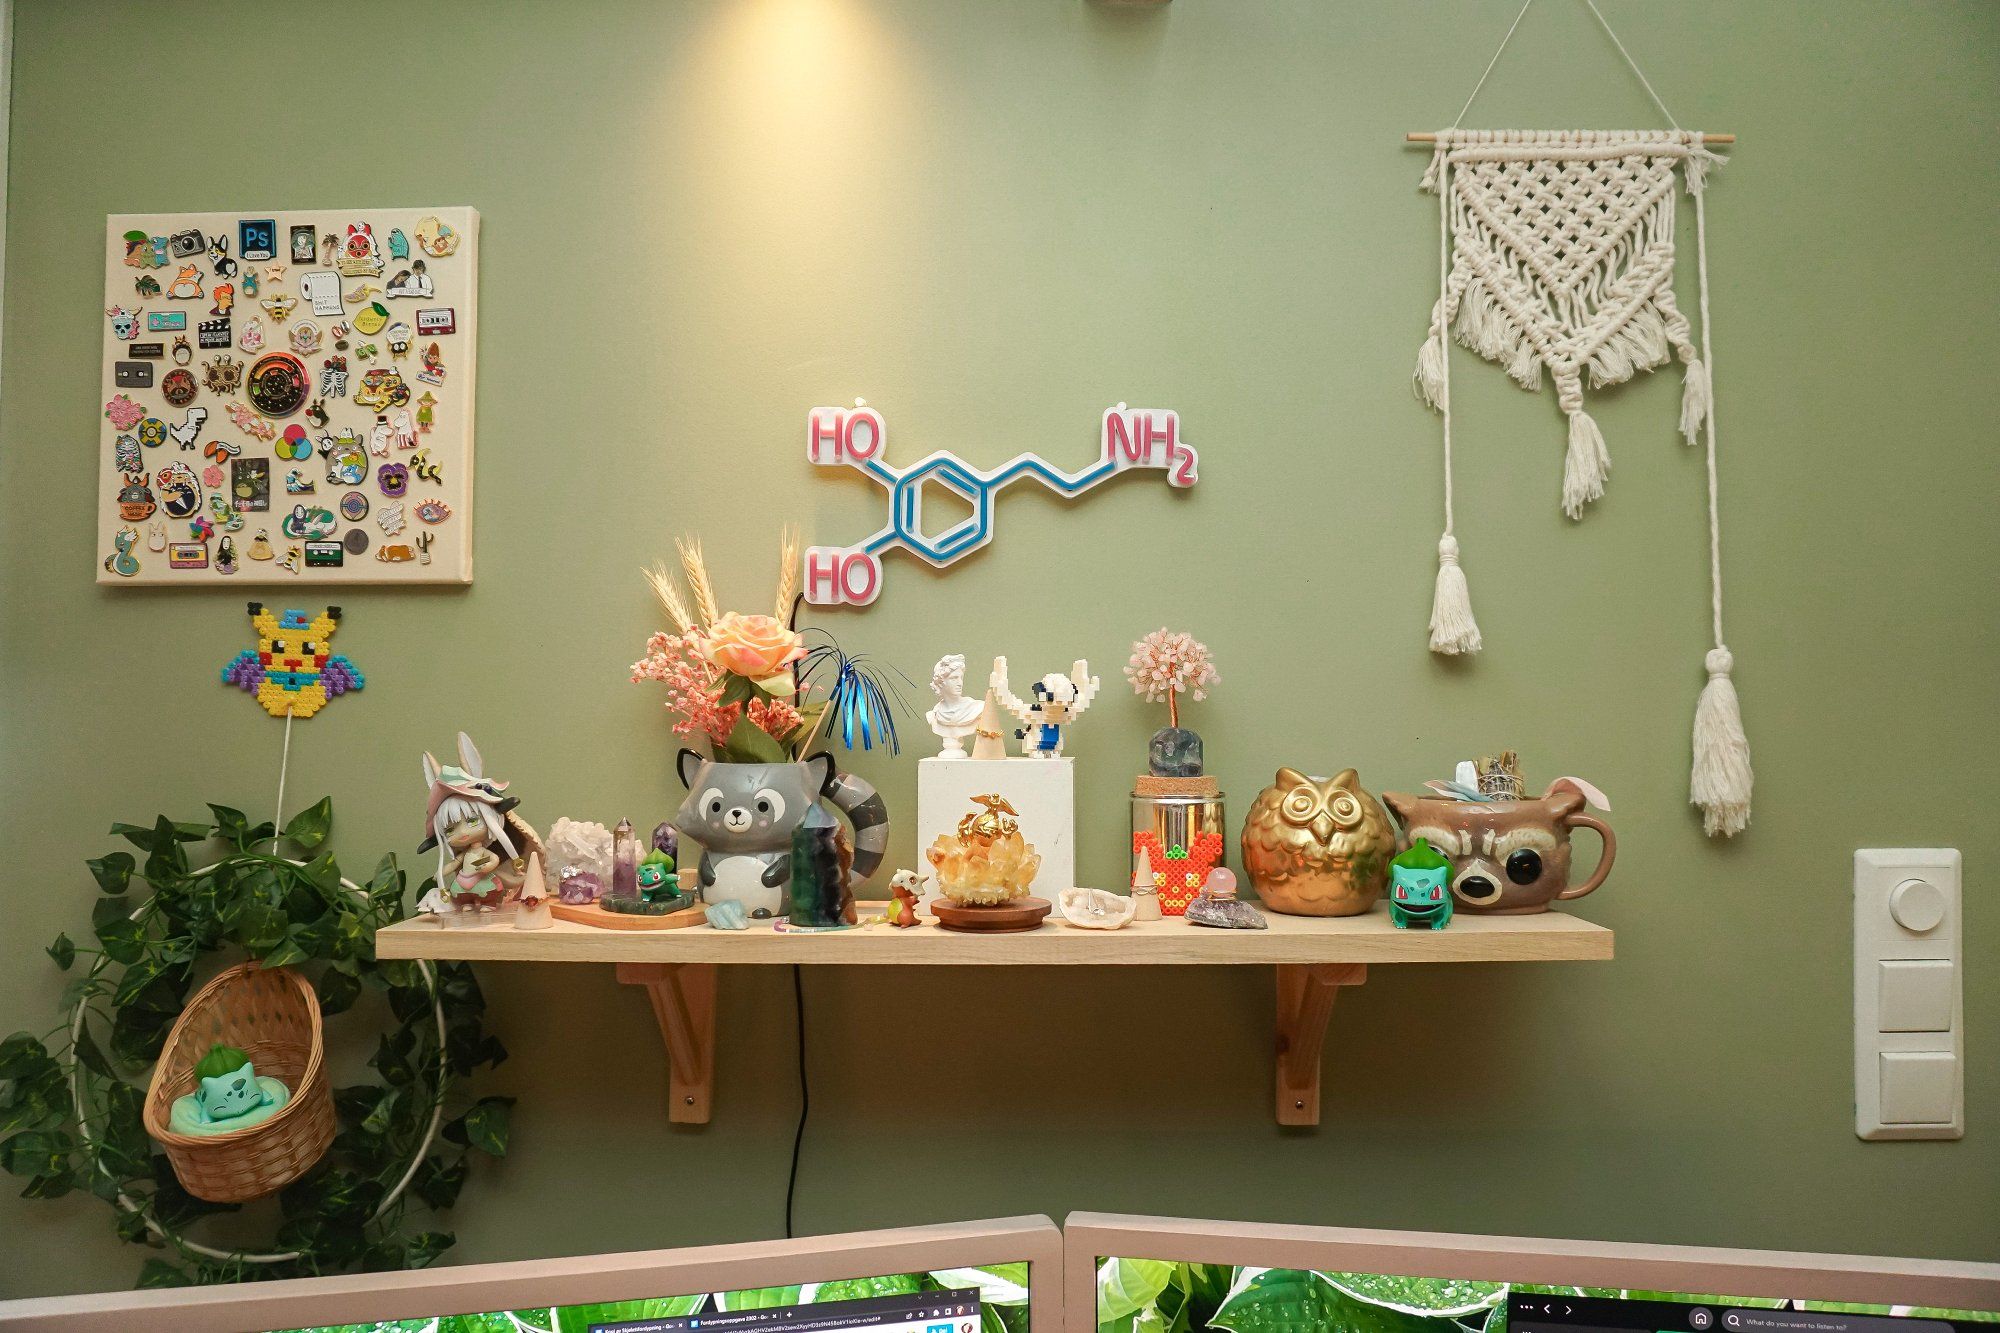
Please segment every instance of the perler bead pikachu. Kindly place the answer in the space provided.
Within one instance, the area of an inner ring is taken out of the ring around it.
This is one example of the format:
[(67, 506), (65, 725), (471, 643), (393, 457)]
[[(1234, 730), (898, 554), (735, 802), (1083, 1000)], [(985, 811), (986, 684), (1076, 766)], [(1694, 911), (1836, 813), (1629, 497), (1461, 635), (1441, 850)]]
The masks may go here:
[(240, 652), (222, 671), (222, 680), (253, 694), (272, 717), (311, 718), (334, 696), (363, 688), (364, 678), (346, 657), (330, 652), (330, 639), (341, 617), (340, 607), (330, 607), (315, 617), (296, 609), (274, 614), (255, 601), (247, 607), (258, 638), (257, 650)]

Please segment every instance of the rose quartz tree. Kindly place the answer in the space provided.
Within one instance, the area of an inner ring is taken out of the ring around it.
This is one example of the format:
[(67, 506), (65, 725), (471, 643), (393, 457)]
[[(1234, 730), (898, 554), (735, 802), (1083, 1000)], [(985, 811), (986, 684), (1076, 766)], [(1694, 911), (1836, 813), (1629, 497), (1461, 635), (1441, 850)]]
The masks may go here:
[(1179, 725), (1179, 697), (1184, 694), (1197, 701), (1205, 699), (1207, 687), (1220, 681), (1206, 646), (1187, 633), (1160, 628), (1135, 642), (1124, 674), (1137, 694), (1150, 703), (1167, 702), (1170, 724), (1153, 735), (1149, 748), (1149, 769), (1153, 775), (1163, 777), (1193, 777), (1202, 775), (1202, 742), (1197, 733)]

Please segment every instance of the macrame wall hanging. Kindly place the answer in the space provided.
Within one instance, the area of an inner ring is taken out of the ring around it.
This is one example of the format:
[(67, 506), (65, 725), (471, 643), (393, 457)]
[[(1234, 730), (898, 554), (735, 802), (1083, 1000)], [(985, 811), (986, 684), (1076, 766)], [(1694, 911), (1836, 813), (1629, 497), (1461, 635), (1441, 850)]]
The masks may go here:
[[(1713, 642), (1694, 722), (1690, 800), (1702, 810), (1707, 834), (1733, 836), (1749, 823), (1752, 772), (1723, 631), (1712, 362), (1703, 198), (1708, 170), (1722, 161), (1706, 145), (1734, 139), (1681, 129), (1592, 0), (1583, 0), (1672, 128), (1635, 131), (1471, 131), (1459, 126), (1534, 1), (1526, 0), (1450, 128), (1409, 138), (1435, 144), (1421, 187), (1439, 196), (1440, 290), (1413, 377), (1417, 396), (1441, 415), (1444, 469), (1444, 525), (1430, 630), (1430, 649), (1441, 654), (1475, 653), (1482, 647), (1454, 530), (1448, 337), (1500, 366), (1524, 389), (1538, 391), (1546, 371), (1568, 425), (1561, 505), (1572, 520), (1603, 495), (1611, 462), (1605, 440), (1586, 408), (1586, 394), (1678, 360), (1685, 376), (1678, 429), (1688, 444), (1705, 447)], [(1694, 203), (1700, 340), (1674, 297), (1676, 176)]]

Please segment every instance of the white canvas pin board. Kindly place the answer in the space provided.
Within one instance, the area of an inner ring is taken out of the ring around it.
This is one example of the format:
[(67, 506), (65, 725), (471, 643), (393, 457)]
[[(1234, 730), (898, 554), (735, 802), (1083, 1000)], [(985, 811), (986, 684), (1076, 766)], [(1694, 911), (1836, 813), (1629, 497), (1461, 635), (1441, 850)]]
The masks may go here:
[(106, 230), (102, 381), (98, 403), (97, 582), (117, 585), (470, 583), (472, 576), (473, 460), (479, 218), (471, 207), (430, 207), (113, 215)]

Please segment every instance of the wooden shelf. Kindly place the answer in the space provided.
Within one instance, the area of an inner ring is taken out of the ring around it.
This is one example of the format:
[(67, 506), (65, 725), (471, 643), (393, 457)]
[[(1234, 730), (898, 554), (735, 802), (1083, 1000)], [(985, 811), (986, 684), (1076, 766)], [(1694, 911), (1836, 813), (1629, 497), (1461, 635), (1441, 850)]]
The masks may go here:
[(1133, 925), (1115, 932), (1085, 930), (1054, 922), (1021, 934), (979, 935), (943, 931), (932, 922), (904, 931), (878, 925), (821, 934), (775, 932), (766, 925), (731, 933), (704, 926), (662, 931), (610, 931), (559, 921), (544, 931), (516, 931), (507, 913), (481, 928), (453, 928), (425, 919), (396, 923), (377, 934), (379, 957), (528, 962), (990, 965), (1213, 965), (1230, 964), (1534, 962), (1604, 960), (1613, 957), (1613, 931), (1559, 912), (1510, 917), (1458, 915), (1444, 932), (1396, 930), (1383, 906), (1367, 915), (1343, 918), (1306, 918), (1267, 913), (1270, 930), (1228, 931), (1192, 927), (1179, 919)]
[(669, 1055), (669, 1119), (682, 1123), (707, 1123), (712, 1096), (718, 964), (913, 965), (1262, 965), (1277, 969), (1275, 1115), (1281, 1125), (1317, 1125), (1322, 1047), (1339, 987), (1363, 984), (1371, 964), (1535, 962), (1607, 960), (1613, 956), (1613, 931), (1558, 912), (1505, 918), (1461, 914), (1442, 932), (1396, 930), (1384, 905), (1365, 915), (1346, 918), (1306, 918), (1267, 913), (1268, 931), (1207, 930), (1173, 919), (1101, 933), (1054, 923), (1022, 934), (974, 935), (943, 931), (933, 921), (901, 932), (879, 924), (823, 934), (778, 932), (763, 924), (737, 933), (701, 927), (655, 931), (611, 931), (560, 921), (542, 931), (516, 931), (508, 913), (481, 927), (457, 929), (426, 918), (398, 923), (378, 932), (375, 951), (383, 959), (408, 959), (615, 964), (619, 981), (647, 988)]

